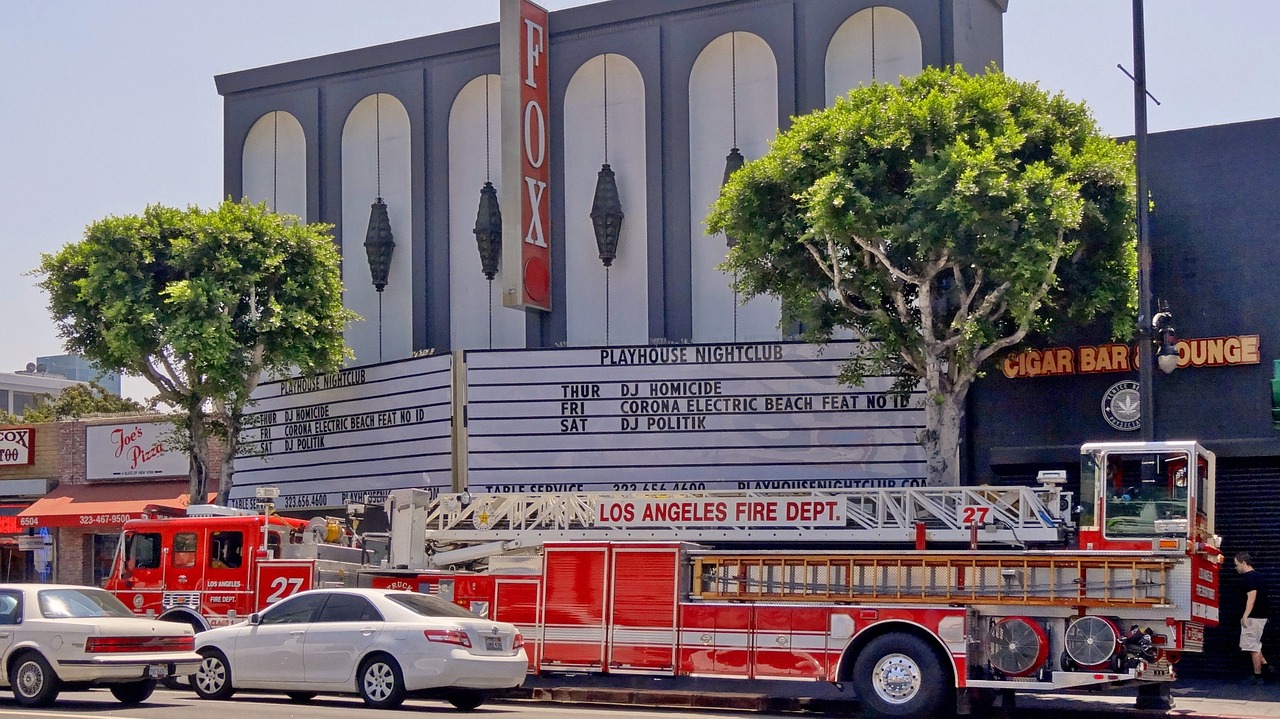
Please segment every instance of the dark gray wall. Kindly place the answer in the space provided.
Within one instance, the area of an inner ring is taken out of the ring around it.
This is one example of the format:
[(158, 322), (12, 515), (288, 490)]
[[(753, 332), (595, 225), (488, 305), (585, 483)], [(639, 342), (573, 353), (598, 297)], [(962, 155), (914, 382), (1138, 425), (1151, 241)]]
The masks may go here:
[[(1270, 426), (1270, 383), (1274, 360), (1280, 359), (1280, 294), (1275, 289), (1280, 257), (1280, 177), (1275, 160), (1280, 156), (1280, 119), (1151, 134), (1148, 177), (1155, 207), (1150, 222), (1153, 263), (1153, 298), (1168, 300), (1180, 339), (1260, 334), (1261, 365), (1178, 369), (1170, 375), (1155, 372), (1155, 439), (1197, 439), (1221, 457), (1280, 456), (1280, 434)], [(1136, 439), (1136, 432), (1120, 432), (1106, 424), (1100, 412), (1102, 393), (1119, 379), (1137, 379), (1137, 372), (1011, 379), (995, 370), (975, 385), (968, 410), (971, 482), (990, 478), (993, 466), (1076, 460), (1077, 445), (1086, 441)], [(1065, 347), (1110, 341), (1104, 327), (1060, 342)]]
[[(583, 62), (604, 52), (626, 55), (639, 68), (646, 87), (649, 247), (650, 336), (676, 340), (692, 337), (690, 250), (688, 78), (697, 56), (712, 39), (731, 31), (749, 31), (764, 38), (778, 61), (779, 125), (787, 128), (791, 115), (823, 106), (825, 53), (832, 35), (849, 16), (873, 5), (895, 7), (910, 16), (921, 33), (924, 64), (940, 66), (959, 59), (969, 66), (1001, 61), (1003, 0), (662, 0), (615, 0), (551, 13), (552, 164), (555, 181), (563, 187), (563, 118), (553, 110), (562, 106), (568, 81)], [(414, 348), (450, 349), (448, 253), (448, 111), (459, 89), (472, 78), (497, 70), (498, 30), (495, 24), (219, 76), (215, 83), (224, 98), (224, 185), (227, 195), (241, 196), (242, 145), (252, 124), (267, 111), (284, 110), (296, 116), (306, 134), (308, 220), (341, 224), (341, 131), (349, 110), (362, 98), (377, 91), (395, 95), (407, 109), (412, 129), (413, 205), (411, 237), (415, 256), (424, 264), (413, 271)], [(529, 346), (549, 346), (566, 339), (563, 196), (552, 194), (553, 313), (529, 313)]]

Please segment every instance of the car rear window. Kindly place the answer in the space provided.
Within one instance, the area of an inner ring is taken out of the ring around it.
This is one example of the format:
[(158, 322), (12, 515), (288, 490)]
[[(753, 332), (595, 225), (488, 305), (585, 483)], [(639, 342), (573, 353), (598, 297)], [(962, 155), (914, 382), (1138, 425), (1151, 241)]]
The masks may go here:
[(113, 595), (105, 591), (89, 589), (60, 588), (38, 591), (38, 602), (42, 616), (48, 618), (133, 617), (133, 613)]
[(429, 617), (441, 617), (480, 618), (476, 615), (457, 605), (433, 596), (415, 593), (399, 593), (387, 595), (388, 599), (422, 616)]

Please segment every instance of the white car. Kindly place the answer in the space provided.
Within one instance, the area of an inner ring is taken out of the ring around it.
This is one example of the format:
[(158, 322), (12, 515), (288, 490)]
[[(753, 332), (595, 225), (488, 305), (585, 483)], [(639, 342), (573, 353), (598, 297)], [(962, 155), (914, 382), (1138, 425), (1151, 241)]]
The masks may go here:
[(444, 699), (463, 711), (477, 708), (491, 692), (520, 686), (529, 667), (522, 636), (513, 624), (486, 620), (438, 597), (404, 591), (373, 589), (319, 589), (299, 593), (249, 617), (249, 621), (197, 634), (196, 649), (203, 659), (191, 682), (202, 699), (225, 699), (239, 689), (281, 691), (295, 701), (307, 701), (319, 693), (358, 693), (367, 705), (379, 708), (396, 708), (410, 695)]
[(51, 705), (61, 690), (106, 686), (120, 702), (131, 705), (141, 703), (151, 696), (159, 679), (189, 674), (197, 669), (202, 658), (193, 651), (194, 638), (191, 626), (137, 617), (113, 595), (101, 589), (80, 586), (35, 584), (0, 584), (0, 657), (6, 670), (0, 676), (11, 688), (18, 703), (32, 708)]

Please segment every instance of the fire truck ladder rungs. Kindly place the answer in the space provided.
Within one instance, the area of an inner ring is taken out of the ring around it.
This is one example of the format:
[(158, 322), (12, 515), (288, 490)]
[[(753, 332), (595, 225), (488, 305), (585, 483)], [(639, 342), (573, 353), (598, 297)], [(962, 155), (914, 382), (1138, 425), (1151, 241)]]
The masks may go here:
[(1167, 587), (1174, 560), (1143, 555), (1104, 555), (1062, 552), (940, 554), (915, 552), (808, 555), (769, 553), (723, 555), (697, 552), (694, 563), (694, 595), (704, 600), (824, 601), (918, 603), (1047, 605), (1091, 607), (1147, 607), (1168, 604)]
[[(919, 525), (923, 525), (927, 542), (996, 545), (1021, 547), (1060, 543), (1067, 526), (1072, 495), (1050, 485), (1034, 487), (990, 486), (897, 489), (706, 491), (647, 493), (443, 494), (425, 503), (425, 538), (433, 546), (515, 542), (526, 547), (553, 540), (744, 541), (787, 542), (915, 542)], [(737, 525), (730, 521), (714, 526), (704, 522), (667, 522), (660, 526), (625, 527), (598, 522), (600, 505), (609, 502), (673, 503), (754, 500), (834, 500), (843, 504), (844, 525), (796, 524), (764, 527)], [(975, 532), (972, 524), (975, 519), (982, 523)]]

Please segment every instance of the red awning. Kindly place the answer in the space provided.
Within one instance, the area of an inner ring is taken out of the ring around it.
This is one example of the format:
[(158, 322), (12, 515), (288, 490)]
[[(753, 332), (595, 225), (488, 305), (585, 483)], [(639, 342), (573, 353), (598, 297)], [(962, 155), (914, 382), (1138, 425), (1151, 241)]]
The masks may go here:
[(82, 485), (62, 485), (19, 513), (17, 517), (21, 529), (44, 527), (102, 527), (117, 528), (130, 519), (141, 518), (146, 507), (156, 505), (182, 510), (189, 504), (188, 482), (143, 482)]

